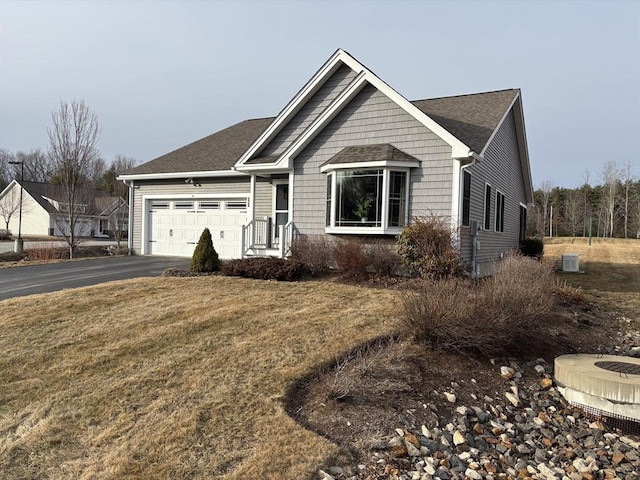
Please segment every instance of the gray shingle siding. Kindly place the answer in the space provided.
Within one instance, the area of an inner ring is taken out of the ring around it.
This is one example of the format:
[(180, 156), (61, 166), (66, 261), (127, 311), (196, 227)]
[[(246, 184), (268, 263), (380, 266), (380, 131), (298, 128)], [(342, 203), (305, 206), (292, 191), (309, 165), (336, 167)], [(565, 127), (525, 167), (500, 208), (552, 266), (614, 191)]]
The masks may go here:
[(301, 109), (260, 153), (256, 157), (268, 156), (281, 154), (316, 118), (339, 94), (357, 74), (347, 66), (344, 65), (339, 68), (313, 96), (309, 100)]
[[(518, 246), (519, 236), (519, 211), (520, 203), (526, 204), (525, 194), (513, 113), (510, 111), (487, 148), (483, 160), (469, 168), (472, 175), (471, 204), (470, 219), (478, 221), (480, 225), (484, 226), (485, 183), (491, 184), (491, 207), (490, 230), (479, 232), (480, 248), (477, 255), (477, 259), (482, 274), (491, 272), (494, 263), (501, 255)], [(505, 207), (504, 232), (495, 232), (496, 206), (496, 191), (505, 195)], [(461, 242), (463, 258), (470, 262), (472, 248), (468, 227), (461, 227)]]
[(295, 200), (294, 219), (298, 232), (305, 235), (323, 234), (325, 227), (326, 193), (326, 175), (320, 172), (320, 166), (347, 146), (388, 143), (421, 161), (421, 167), (411, 169), (409, 216), (422, 215), (431, 211), (437, 214), (450, 215), (453, 164), (451, 157), (451, 147), (430, 131), (384, 95), (371, 86), (367, 86), (341, 111), (294, 160), (294, 196)]
[(256, 193), (254, 218), (259, 219), (264, 219), (264, 217), (271, 217), (273, 208), (272, 191), (273, 187), (271, 182), (269, 179), (261, 177), (257, 177), (255, 195)]

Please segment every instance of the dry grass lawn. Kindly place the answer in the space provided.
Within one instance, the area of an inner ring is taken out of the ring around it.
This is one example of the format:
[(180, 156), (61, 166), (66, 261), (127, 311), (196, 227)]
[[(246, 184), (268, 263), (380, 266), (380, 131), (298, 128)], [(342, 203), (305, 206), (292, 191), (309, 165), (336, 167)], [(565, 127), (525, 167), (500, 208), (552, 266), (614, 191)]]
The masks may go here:
[(283, 398), (293, 382), (357, 344), (396, 330), (399, 307), (395, 292), (326, 282), (277, 283), (221, 277), (139, 279), (0, 302), (0, 471), (6, 479), (160, 479), (164, 478), (285, 479), (315, 478), (318, 467), (338, 451), (336, 445), (296, 424), (283, 410)]
[(545, 239), (544, 255), (546, 260), (553, 261), (559, 261), (563, 253), (579, 253), (580, 265), (580, 270), (584, 272), (579, 274), (565, 273), (559, 273), (560, 278), (575, 286), (580, 287), (596, 301), (615, 311), (621, 311), (636, 323), (636, 328), (640, 328), (640, 240), (634, 239), (608, 239), (594, 238), (590, 247), (586, 238), (561, 238)]

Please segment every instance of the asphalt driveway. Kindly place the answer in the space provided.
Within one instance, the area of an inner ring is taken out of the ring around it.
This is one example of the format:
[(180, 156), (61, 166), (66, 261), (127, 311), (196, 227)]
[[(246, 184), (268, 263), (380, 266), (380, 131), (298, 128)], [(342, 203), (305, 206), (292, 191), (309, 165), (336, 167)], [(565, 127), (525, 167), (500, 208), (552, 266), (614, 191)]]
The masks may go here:
[(125, 257), (109, 257), (83, 260), (52, 264), (28, 266), (4, 269), (0, 269), (0, 300), (34, 294), (92, 285), (110, 281), (141, 277), (158, 276), (167, 268), (171, 267), (183, 269), (188, 269), (191, 258), (177, 257), (143, 256), (130, 256)]

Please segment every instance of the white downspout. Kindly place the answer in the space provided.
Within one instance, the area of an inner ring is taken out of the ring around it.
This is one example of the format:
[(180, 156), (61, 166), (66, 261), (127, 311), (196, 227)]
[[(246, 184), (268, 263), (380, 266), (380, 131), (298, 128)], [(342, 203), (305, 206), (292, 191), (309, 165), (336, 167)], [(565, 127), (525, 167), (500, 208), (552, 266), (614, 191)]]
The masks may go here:
[[(458, 159), (461, 163), (465, 161), (469, 162), (460, 166), (459, 191), (458, 198), (460, 200), (460, 193), (463, 188), (463, 172), (477, 163), (482, 158), (470, 150), (468, 157), (464, 159)], [(478, 240), (477, 236), (478, 230), (476, 227), (475, 231), (471, 231), (472, 245), (472, 254), (471, 263), (473, 268), (472, 277), (474, 280), (479, 275), (478, 269), (477, 260)], [(460, 201), (458, 200), (458, 210), (457, 215), (460, 219)], [(470, 229), (474, 223), (470, 221)], [(468, 161), (470, 157), (471, 161)]]
[(132, 183), (127, 183), (127, 180), (122, 179), (124, 184), (129, 187), (129, 207), (128, 230), (128, 255), (131, 256), (133, 248), (133, 216), (134, 208), (133, 210), (134, 202), (134, 180), (129, 181)]

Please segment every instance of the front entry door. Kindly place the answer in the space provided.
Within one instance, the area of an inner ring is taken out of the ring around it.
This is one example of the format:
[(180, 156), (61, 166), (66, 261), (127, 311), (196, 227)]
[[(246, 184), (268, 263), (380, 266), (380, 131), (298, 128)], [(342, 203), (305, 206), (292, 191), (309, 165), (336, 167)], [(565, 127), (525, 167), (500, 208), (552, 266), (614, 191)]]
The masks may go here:
[(289, 219), (289, 214), (288, 210), (289, 200), (289, 184), (284, 182), (278, 183), (274, 183), (274, 217), (275, 221), (274, 236), (274, 242), (276, 245), (279, 241), (279, 226), (288, 224)]

